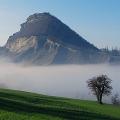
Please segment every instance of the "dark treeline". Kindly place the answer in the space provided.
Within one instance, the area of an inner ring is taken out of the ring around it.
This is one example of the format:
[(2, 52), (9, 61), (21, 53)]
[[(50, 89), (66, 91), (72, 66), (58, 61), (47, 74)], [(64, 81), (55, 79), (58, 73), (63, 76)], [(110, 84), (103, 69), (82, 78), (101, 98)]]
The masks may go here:
[(104, 52), (110, 54), (108, 55), (116, 56), (120, 56), (120, 49), (116, 48), (114, 48), (110, 49), (112, 50), (108, 49), (108, 47), (100, 49)]

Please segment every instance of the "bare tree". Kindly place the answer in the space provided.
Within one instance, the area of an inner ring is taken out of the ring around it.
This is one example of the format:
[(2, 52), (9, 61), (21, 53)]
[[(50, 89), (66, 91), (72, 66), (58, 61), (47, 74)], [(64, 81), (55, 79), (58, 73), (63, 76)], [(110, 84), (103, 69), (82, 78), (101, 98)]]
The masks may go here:
[(119, 94), (116, 93), (114, 96), (113, 95), (111, 99), (113, 104), (116, 105), (120, 105), (120, 101)]
[(111, 94), (112, 86), (110, 85), (112, 81), (111, 79), (106, 76), (108, 75), (100, 75), (96, 77), (92, 77), (94, 78), (88, 80), (87, 82), (88, 86), (91, 90), (93, 94), (97, 97), (97, 101), (101, 104), (102, 104), (102, 97), (106, 95), (107, 95), (107, 96)]

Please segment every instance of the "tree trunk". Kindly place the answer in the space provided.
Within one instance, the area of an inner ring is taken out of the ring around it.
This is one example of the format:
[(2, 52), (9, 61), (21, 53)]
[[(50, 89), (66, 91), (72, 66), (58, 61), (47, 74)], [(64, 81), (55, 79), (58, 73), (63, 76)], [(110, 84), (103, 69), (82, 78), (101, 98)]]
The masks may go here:
[(99, 101), (99, 95), (96, 95), (97, 99), (98, 103)]
[(102, 94), (101, 92), (99, 99), (99, 103), (102, 104), (103, 104), (102, 101)]

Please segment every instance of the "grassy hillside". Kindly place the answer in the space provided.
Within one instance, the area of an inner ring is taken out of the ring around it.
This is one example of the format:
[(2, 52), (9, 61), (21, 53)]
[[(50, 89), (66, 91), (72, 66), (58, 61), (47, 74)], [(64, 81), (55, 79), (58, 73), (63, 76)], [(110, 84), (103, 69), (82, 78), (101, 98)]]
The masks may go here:
[(110, 105), (100, 105), (95, 102), (71, 99), (56, 97), (54, 97), (42, 95), (26, 92), (20, 91), (10, 90), (4, 89), (0, 89), (0, 120), (120, 120), (120, 108)]

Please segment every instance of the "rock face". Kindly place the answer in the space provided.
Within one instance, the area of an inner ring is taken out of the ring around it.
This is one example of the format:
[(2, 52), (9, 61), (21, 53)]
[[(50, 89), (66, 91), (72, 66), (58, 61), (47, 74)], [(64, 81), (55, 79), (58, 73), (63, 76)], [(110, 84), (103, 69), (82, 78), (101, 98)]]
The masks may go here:
[(97, 63), (106, 62), (108, 58), (107, 54), (104, 53), (93, 45), (88, 42), (83, 38), (76, 33), (58, 19), (48, 13), (37, 13), (28, 17), (26, 22), (22, 24), (21, 23), (21, 27), (20, 31), (10, 36), (6, 44), (2, 49), (2, 51), (4, 51), (5, 56), (9, 57), (12, 61), (17, 62), (21, 62), (25, 63), (42, 65), (57, 64), (80, 64), (93, 63)]

